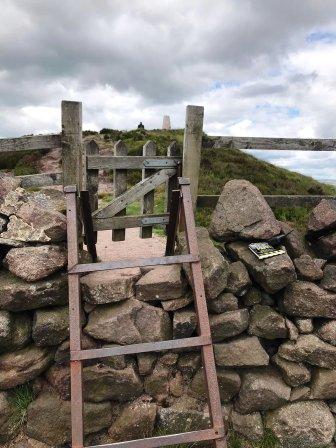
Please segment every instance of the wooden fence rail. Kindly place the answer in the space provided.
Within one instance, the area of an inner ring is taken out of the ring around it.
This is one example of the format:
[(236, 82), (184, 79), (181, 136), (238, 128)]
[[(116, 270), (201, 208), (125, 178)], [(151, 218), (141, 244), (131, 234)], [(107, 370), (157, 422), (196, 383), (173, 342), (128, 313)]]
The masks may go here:
[[(140, 234), (144, 237), (152, 235), (152, 225), (167, 223), (167, 213), (154, 214), (154, 188), (162, 182), (166, 184), (165, 191), (166, 202), (165, 213), (169, 210), (171, 194), (177, 184), (177, 176), (189, 177), (191, 181), (191, 189), (194, 206), (214, 208), (219, 197), (215, 195), (197, 195), (200, 166), (200, 160), (202, 141), (204, 108), (197, 106), (187, 106), (183, 150), (183, 155), (178, 154), (176, 144), (171, 144), (167, 150), (167, 156), (157, 156), (155, 146), (152, 142), (145, 145), (142, 156), (128, 156), (126, 147), (119, 141), (114, 150), (114, 156), (99, 155), (99, 147), (94, 140), (83, 143), (82, 136), (82, 103), (73, 101), (62, 101), (61, 108), (62, 132), (58, 134), (38, 135), (0, 139), (0, 153), (10, 153), (19, 151), (48, 150), (58, 148), (62, 148), (62, 172), (18, 176), (21, 180), (21, 186), (25, 188), (75, 184), (79, 190), (88, 189), (90, 196), (90, 203), (93, 214), (94, 230), (113, 229), (113, 240), (125, 239), (125, 228), (140, 227)], [(255, 149), (268, 150), (336, 151), (336, 139), (267, 138), (222, 136), (215, 138), (214, 148)], [(300, 195), (266, 195), (265, 198), (271, 207), (295, 207), (300, 206), (313, 207), (322, 199), (336, 199), (334, 196)], [(111, 207), (98, 211), (99, 170), (114, 170), (115, 197), (119, 199)], [(127, 172), (130, 168), (142, 170), (142, 183), (127, 192)], [(125, 210), (128, 204), (136, 200), (140, 200), (142, 214), (138, 216), (125, 216)]]

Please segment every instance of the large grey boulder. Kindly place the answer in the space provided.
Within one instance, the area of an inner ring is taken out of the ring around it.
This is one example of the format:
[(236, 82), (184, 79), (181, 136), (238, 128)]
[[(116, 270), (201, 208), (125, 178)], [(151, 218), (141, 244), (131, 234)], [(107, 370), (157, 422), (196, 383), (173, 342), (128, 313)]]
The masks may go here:
[(290, 397), (291, 389), (283, 380), (279, 372), (272, 368), (261, 370), (244, 374), (242, 378), (242, 383), (237, 401), (235, 406), (238, 412), (245, 414), (258, 411), (263, 411), (276, 408), (289, 401)]
[(320, 284), (323, 288), (332, 292), (336, 292), (336, 265), (330, 264), (329, 264), (324, 267), (323, 273), (323, 277)]
[(27, 313), (13, 313), (6, 311), (0, 311), (0, 352), (7, 351), (12, 351), (23, 348), (29, 341), (31, 336), (31, 332), (32, 324), (30, 315)]
[(301, 334), (308, 334), (313, 332), (314, 328), (314, 324), (312, 319), (308, 318), (296, 318), (295, 320), (295, 324), (297, 328)]
[(184, 290), (181, 275), (181, 265), (171, 265), (169, 266), (160, 266), (152, 269), (140, 278), (136, 284), (135, 288), (136, 292), (136, 299), (144, 301), (167, 300), (180, 298), (183, 294)]
[(245, 180), (231, 180), (225, 184), (213, 214), (210, 226), (210, 233), (213, 238), (219, 241), (233, 241), (239, 239), (267, 239), (280, 233), (281, 228), (272, 211), (259, 190), (249, 182)]
[(170, 407), (166, 408), (160, 408), (158, 411), (158, 415), (157, 428), (159, 433), (168, 434), (193, 431), (196, 430), (205, 429), (209, 428), (210, 424), (209, 414), (202, 409), (197, 401), (190, 397), (183, 396)]
[(173, 338), (176, 339), (187, 338), (191, 336), (196, 329), (197, 323), (197, 318), (196, 313), (194, 309), (185, 309), (174, 312), (173, 321)]
[(287, 360), (277, 354), (272, 357), (272, 361), (280, 370), (282, 374), (283, 378), (287, 384), (293, 387), (298, 387), (303, 385), (309, 382), (311, 378), (310, 370), (306, 367), (304, 363), (299, 362), (295, 362)]
[(308, 220), (307, 229), (307, 236), (313, 238), (319, 236), (324, 233), (333, 229), (336, 229), (336, 205), (335, 201), (332, 201), (323, 199), (311, 212)]
[(323, 340), (324, 341), (332, 345), (336, 346), (336, 320), (331, 320), (321, 324), (318, 328), (316, 332), (317, 336)]
[(231, 414), (231, 422), (233, 431), (248, 440), (254, 441), (258, 441), (263, 438), (264, 433), (264, 429), (262, 419), (260, 412), (255, 412), (248, 414), (240, 414), (234, 410), (233, 410)]
[(149, 395), (155, 399), (158, 403), (163, 404), (165, 403), (169, 395), (170, 390), (170, 386), (172, 378), (172, 372), (170, 366), (163, 365), (158, 362), (151, 374), (146, 377), (144, 381), (144, 389), (145, 393)]
[(329, 292), (310, 282), (299, 281), (295, 281), (286, 288), (283, 298), (283, 305), (284, 311), (290, 315), (294, 316), (311, 318), (312, 317), (336, 318), (336, 294)]
[(9, 393), (0, 391), (0, 444), (3, 444), (12, 439), (18, 432), (19, 428), (17, 424), (15, 424), (15, 414), (17, 411)]
[(288, 331), (285, 318), (271, 307), (264, 305), (255, 305), (251, 311), (251, 315), (249, 329), (249, 334), (253, 335), (267, 339), (271, 339), (287, 338), (288, 334)]
[(32, 336), (36, 346), (54, 346), (59, 344), (69, 337), (69, 315), (68, 306), (56, 307), (44, 309), (40, 309), (35, 311)]
[(311, 398), (316, 399), (328, 400), (336, 398), (336, 370), (332, 370), (320, 368), (316, 368), (313, 375), (311, 389)]
[(128, 299), (128, 300), (109, 305), (103, 305), (96, 308), (89, 314), (88, 322), (84, 330), (89, 335), (97, 339), (119, 344), (131, 344), (145, 342), (152, 342), (162, 340), (167, 340), (172, 338), (172, 323), (168, 313), (160, 308), (145, 304), (145, 303), (135, 299)]
[(0, 243), (2, 238), (27, 242), (32, 242), (49, 243), (66, 241), (66, 217), (62, 214), (50, 208), (44, 207), (34, 200), (25, 190), (19, 188), (16, 190), (8, 193), (0, 207), (0, 213), (9, 217), (9, 221), (6, 231), (0, 234)]
[(284, 254), (262, 260), (259, 260), (249, 249), (247, 243), (239, 242), (233, 242), (228, 245), (228, 251), (236, 260), (240, 260), (244, 263), (253, 279), (268, 293), (274, 293), (282, 289), (295, 280), (296, 276), (295, 269), (291, 259), (287, 254)]
[(238, 300), (236, 296), (235, 296), (231, 293), (224, 293), (226, 292), (222, 293), (216, 298), (207, 303), (209, 311), (214, 313), (219, 314), (223, 313), (227, 311), (233, 311), (238, 310), (239, 306)]
[(57, 391), (57, 392), (62, 400), (70, 400), (71, 394), (71, 380), (70, 369), (69, 365), (52, 364), (52, 365), (44, 374), (46, 379), (51, 386), (53, 390)]
[(251, 285), (251, 281), (249, 275), (245, 266), (241, 261), (237, 261), (230, 264), (226, 290), (238, 296), (239, 297), (246, 293)]
[(189, 291), (185, 293), (180, 297), (176, 299), (164, 300), (161, 303), (162, 308), (166, 311), (175, 311), (185, 307), (190, 304), (193, 303), (194, 299), (193, 295), (191, 291)]
[(321, 258), (326, 259), (335, 259), (336, 255), (336, 232), (333, 232), (312, 241), (311, 243), (315, 253)]
[(322, 279), (323, 275), (323, 271), (320, 267), (310, 255), (304, 254), (299, 257), (294, 259), (294, 264), (298, 274), (299, 278), (310, 281), (316, 281)]
[(336, 347), (324, 342), (311, 333), (310, 335), (300, 335), (296, 341), (287, 341), (279, 347), (278, 353), (281, 357), (290, 361), (303, 362), (313, 365), (332, 369), (336, 369)]
[(139, 376), (136, 371), (134, 366), (130, 363), (125, 369), (119, 370), (106, 365), (98, 364), (86, 367), (83, 370), (84, 395), (85, 400), (94, 402), (109, 401), (113, 400), (123, 402), (129, 401), (139, 396), (143, 393), (143, 386)]
[(31, 345), (21, 350), (10, 352), (0, 355), (0, 389), (9, 389), (27, 382), (37, 377), (45, 370), (49, 367), (53, 360), (54, 353), (50, 349), (42, 348)]
[(266, 427), (270, 429), (280, 441), (283, 448), (314, 448), (327, 446), (331, 441), (333, 437), (335, 429), (335, 420), (327, 405), (323, 402), (315, 401), (302, 401), (293, 403), (287, 404), (278, 409), (267, 412), (264, 421)]
[(140, 278), (141, 274), (139, 267), (132, 269), (125, 269), (114, 271), (103, 271), (91, 273), (81, 278), (81, 284), (83, 295), (83, 299), (87, 302), (94, 305), (98, 305), (121, 301), (131, 298), (135, 295), (135, 283)]
[(49, 278), (32, 283), (28, 283), (23, 280), (18, 278), (5, 270), (0, 270), (0, 310), (19, 311), (30, 310), (47, 306), (65, 305), (68, 300), (68, 295), (67, 276), (62, 274), (56, 274)]
[[(241, 380), (239, 374), (233, 370), (229, 370), (221, 368), (217, 368), (217, 378), (220, 396), (222, 403), (227, 403), (231, 401), (234, 396), (238, 394), (241, 384)], [(202, 366), (196, 373), (192, 380), (190, 386), (190, 390), (194, 397), (199, 399), (206, 400), (207, 396), (204, 371)]]
[[(28, 407), (26, 432), (28, 436), (45, 443), (53, 447), (63, 445), (71, 441), (71, 419), (70, 402), (61, 400), (56, 394), (48, 392), (44, 392), (34, 401)], [(95, 433), (110, 426), (112, 418), (111, 409), (111, 404), (107, 402), (103, 403), (85, 403), (84, 408), (84, 428), (85, 434)]]
[[(209, 236), (207, 229), (199, 226), (196, 230), (200, 256), (203, 277), (206, 297), (208, 301), (216, 298), (226, 288), (229, 268), (229, 264), (214, 245)], [(187, 244), (185, 234), (183, 233), (179, 235), (178, 245), (180, 253), (187, 253)], [(191, 284), (191, 274), (190, 265), (186, 263), (183, 267), (190, 284)]]
[(248, 328), (249, 322), (249, 313), (247, 309), (241, 309), (233, 311), (228, 311), (224, 313), (211, 315), (209, 316), (211, 333), (213, 342), (219, 342), (223, 340), (240, 334)]
[(301, 257), (303, 255), (310, 252), (309, 247), (308, 247), (303, 234), (296, 229), (290, 224), (286, 222), (280, 222), (281, 227), (281, 231), (285, 236), (284, 244), (286, 248), (287, 252), (292, 259)]
[(112, 441), (115, 442), (127, 440), (131, 440), (151, 437), (153, 433), (157, 410), (157, 405), (154, 403), (139, 401), (126, 405), (117, 418), (112, 424), (108, 431)]
[(254, 336), (249, 337), (243, 336), (231, 341), (214, 344), (214, 352), (217, 366), (230, 367), (245, 367), (264, 366), (269, 364), (269, 357), (268, 355), (261, 345), (259, 339)]
[(17, 248), (12, 248), (7, 254), (4, 260), (4, 264), (9, 270), (13, 274), (29, 282), (32, 282), (40, 280), (56, 272), (64, 267), (67, 262), (67, 255), (65, 249), (59, 246), (51, 245), (45, 245), (43, 246), (37, 246)]
[(0, 233), (4, 231), (6, 229), (8, 221), (8, 219), (4, 217), (0, 216)]
[(16, 190), (20, 185), (21, 180), (20, 178), (9, 175), (2, 173), (1, 172), (0, 179), (0, 203), (3, 202), (4, 198), (8, 195), (7, 194), (13, 190)]

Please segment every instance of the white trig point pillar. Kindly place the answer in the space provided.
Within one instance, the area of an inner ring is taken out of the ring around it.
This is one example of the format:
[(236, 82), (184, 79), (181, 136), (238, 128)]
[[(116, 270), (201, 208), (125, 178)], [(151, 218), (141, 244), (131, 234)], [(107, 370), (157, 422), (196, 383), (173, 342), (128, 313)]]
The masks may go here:
[(171, 130), (171, 126), (170, 117), (169, 115), (164, 115), (163, 119), (162, 130)]

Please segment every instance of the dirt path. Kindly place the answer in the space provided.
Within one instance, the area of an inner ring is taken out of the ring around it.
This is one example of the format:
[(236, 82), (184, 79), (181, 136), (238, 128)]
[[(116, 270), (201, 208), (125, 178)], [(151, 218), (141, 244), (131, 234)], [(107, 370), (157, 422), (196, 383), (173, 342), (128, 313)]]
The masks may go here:
[(149, 239), (143, 239), (139, 237), (139, 231), (138, 227), (133, 229), (126, 229), (126, 236), (125, 241), (115, 242), (112, 241), (112, 231), (102, 231), (98, 233), (97, 252), (98, 256), (102, 261), (122, 259), (158, 256), (164, 255), (166, 238), (154, 235)]

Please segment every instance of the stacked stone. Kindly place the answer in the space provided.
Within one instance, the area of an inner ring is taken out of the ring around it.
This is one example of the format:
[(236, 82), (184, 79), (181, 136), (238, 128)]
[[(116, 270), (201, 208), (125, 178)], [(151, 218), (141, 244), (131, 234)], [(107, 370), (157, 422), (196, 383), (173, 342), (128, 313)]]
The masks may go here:
[[(290, 229), (288, 224), (278, 222), (259, 191), (247, 181), (231, 181), (226, 184), (212, 219), (210, 234), (217, 242), (213, 243), (206, 228), (198, 228), (197, 232), (224, 419), (226, 427), (251, 440), (261, 440), (267, 428), (273, 431), (284, 447), (304, 447), (330, 446), (335, 433), (336, 393), (336, 269), (319, 251), (316, 259), (313, 250), (320, 250), (321, 240), (335, 228), (331, 225), (333, 209), (327, 201), (313, 210), (308, 226), (309, 245), (296, 230), (286, 237), (286, 254), (261, 261), (249, 251), (247, 242), (264, 240)], [(26, 444), (21, 447), (61, 447), (70, 441), (70, 394), (69, 339), (64, 242), (66, 229), (64, 215), (58, 212), (65, 204), (47, 192), (29, 193), (12, 187), (0, 199), (0, 215), (5, 222), (0, 236), (2, 255), (0, 309), (0, 444), (15, 436), (17, 431), (11, 423), (15, 410), (10, 395), (16, 386), (30, 382), (36, 396), (28, 408), (27, 422), (23, 430)], [(87, 446), (209, 427), (210, 423), (200, 353), (196, 349), (105, 358), (83, 362), (85, 434)], [(190, 282), (189, 266), (171, 266), (92, 273), (81, 277), (83, 305), (83, 348), (96, 348), (189, 337), (197, 334), (197, 322)], [(186, 241), (182, 233), (178, 242), (179, 253), (187, 252)]]

